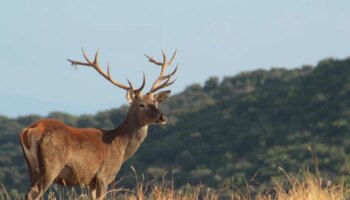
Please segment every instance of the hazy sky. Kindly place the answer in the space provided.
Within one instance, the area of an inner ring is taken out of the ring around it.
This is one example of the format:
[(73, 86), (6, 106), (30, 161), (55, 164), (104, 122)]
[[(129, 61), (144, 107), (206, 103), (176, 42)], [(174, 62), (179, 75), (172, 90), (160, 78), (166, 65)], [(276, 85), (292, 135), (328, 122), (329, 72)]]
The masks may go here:
[(20, 115), (35, 114), (45, 115), (52, 111), (61, 111), (73, 114), (93, 113), (119, 106), (126, 103), (124, 91), (113, 86), (91, 69), (83, 68), (76, 70), (69, 65), (65, 58), (82, 59), (81, 50), (82, 46), (91, 57), (98, 47), (100, 51), (100, 61), (103, 66), (110, 60), (112, 77), (126, 84), (125, 76), (129, 78), (137, 85), (141, 83), (142, 71), (148, 78), (148, 88), (159, 72), (159, 68), (147, 62), (144, 52), (161, 59), (161, 48), (170, 55), (176, 48), (178, 52), (176, 61), (179, 65), (177, 80), (172, 89), (176, 94), (192, 83), (203, 83), (209, 76), (231, 76), (240, 72), (260, 68), (281, 67), (296, 67), (306, 64), (315, 64), (321, 59), (327, 57), (344, 58), (350, 55), (350, 1), (308, 0), (252, 0), (248, 1), (222, 0), (213, 1), (205, 0), (183, 0), (171, 1), (163, 0), (133, 1), (103, 0), (62, 0), (58, 1), (38, 0), (13, 0), (0, 2), (0, 114), (15, 117)]

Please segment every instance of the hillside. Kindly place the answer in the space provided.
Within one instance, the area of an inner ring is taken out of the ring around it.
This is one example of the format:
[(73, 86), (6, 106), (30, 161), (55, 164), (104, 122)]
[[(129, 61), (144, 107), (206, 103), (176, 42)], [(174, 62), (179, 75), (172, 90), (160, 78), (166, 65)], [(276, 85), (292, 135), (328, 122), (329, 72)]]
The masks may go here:
[[(339, 60), (325, 59), (316, 66), (305, 66), (293, 70), (282, 69), (260, 70), (244, 73), (231, 77), (226, 77), (221, 81), (214, 77), (207, 80), (204, 85), (196, 84), (187, 87), (182, 93), (172, 96), (162, 107), (169, 117), (169, 124), (163, 127), (151, 126), (147, 139), (133, 158), (125, 164), (119, 176), (125, 177), (120, 184), (125, 186), (134, 183), (133, 173), (128, 166), (133, 165), (139, 173), (144, 173), (148, 180), (160, 180), (166, 173), (169, 180), (173, 176), (177, 187), (189, 182), (196, 184), (200, 183), (219, 188), (224, 184), (243, 185), (253, 177), (255, 186), (259, 187), (258, 183), (269, 183), (272, 176), (280, 176), (279, 166), (289, 172), (297, 172), (308, 165), (312, 166), (311, 154), (308, 150), (309, 145), (317, 156), (320, 170), (330, 176), (337, 176), (340, 172), (346, 175), (350, 160), (350, 59)], [(14, 188), (19, 191), (25, 191), (29, 183), (26, 167), (18, 141), (18, 136), (22, 128), (41, 118), (40, 116), (32, 115), (13, 119), (0, 116), (0, 181), (10, 188)], [(100, 127), (108, 129), (117, 126), (124, 117), (127, 107), (101, 112), (94, 115), (73, 116), (68, 114), (56, 112), (44, 117), (60, 119), (71, 125), (79, 127)]]

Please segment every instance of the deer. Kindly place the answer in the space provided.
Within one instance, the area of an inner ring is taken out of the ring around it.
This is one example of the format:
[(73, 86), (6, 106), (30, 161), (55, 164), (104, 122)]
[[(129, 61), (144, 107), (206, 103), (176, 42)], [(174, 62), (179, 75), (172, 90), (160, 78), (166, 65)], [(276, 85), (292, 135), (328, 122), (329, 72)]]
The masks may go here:
[(29, 171), (31, 184), (29, 190), (26, 194), (25, 199), (41, 199), (52, 183), (71, 186), (83, 185), (87, 186), (90, 199), (104, 199), (109, 184), (112, 183), (124, 162), (134, 155), (147, 136), (149, 125), (155, 124), (160, 125), (166, 124), (167, 120), (166, 115), (161, 112), (158, 105), (166, 100), (170, 94), (171, 90), (159, 91), (171, 85), (176, 81), (172, 79), (177, 70), (178, 64), (170, 74), (165, 73), (167, 67), (171, 65), (176, 55), (176, 50), (169, 62), (166, 55), (162, 49), (163, 61), (158, 61), (151, 57), (145, 54), (148, 61), (160, 67), (160, 74), (156, 79), (148, 92), (144, 94), (142, 93), (146, 80), (144, 73), (142, 85), (136, 90), (127, 78), (127, 84), (123, 84), (113, 79), (110, 74), (110, 64), (107, 65), (107, 74), (102, 70), (98, 62), (99, 53), (98, 49), (92, 62), (82, 48), (83, 57), (86, 61), (78, 61), (67, 59), (72, 66), (81, 66), (90, 67), (94, 69), (103, 77), (114, 85), (126, 91), (126, 98), (130, 106), (125, 118), (118, 127), (110, 130), (105, 130), (98, 128), (77, 128), (67, 125), (60, 121), (52, 119), (42, 119), (24, 128), (20, 135), (20, 142)]

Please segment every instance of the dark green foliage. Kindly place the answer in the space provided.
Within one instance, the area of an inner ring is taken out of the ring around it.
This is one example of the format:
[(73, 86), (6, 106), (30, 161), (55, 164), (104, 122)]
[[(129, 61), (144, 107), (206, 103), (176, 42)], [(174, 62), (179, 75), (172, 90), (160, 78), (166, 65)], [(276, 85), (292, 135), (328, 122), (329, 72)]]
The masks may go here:
[[(320, 62), (316, 67), (304, 66), (302, 68), (289, 70), (285, 69), (258, 70), (231, 77), (226, 77), (220, 82), (218, 78), (213, 77), (206, 81), (204, 85), (194, 84), (185, 89), (182, 93), (173, 96), (161, 107), (169, 117), (169, 124), (162, 127), (154, 126), (150, 128), (148, 137), (135, 156), (125, 163), (119, 176), (126, 177), (121, 184), (125, 186), (135, 182), (129, 166), (133, 165), (139, 173), (145, 173), (147, 178), (159, 180), (167, 173), (169, 178), (173, 173), (177, 187), (187, 183), (202, 183), (216, 187), (225, 182), (244, 184), (258, 171), (257, 181), (264, 183), (271, 181), (271, 176), (279, 176), (278, 166), (289, 172), (298, 172), (300, 168), (313, 165), (309, 145), (318, 157), (319, 167), (322, 172), (326, 172), (331, 176), (336, 176), (340, 171), (348, 168), (350, 148), (350, 59), (341, 60), (327, 59)], [(10, 188), (14, 187), (21, 191), (29, 184), (26, 167), (18, 141), (18, 135), (21, 129), (40, 118), (32, 115), (11, 119), (0, 115), (0, 181)], [(95, 115), (74, 116), (58, 112), (52, 113), (47, 117), (59, 119), (77, 127), (98, 127), (107, 129), (118, 126), (122, 121), (127, 111), (127, 106), (108, 111), (100, 112)]]

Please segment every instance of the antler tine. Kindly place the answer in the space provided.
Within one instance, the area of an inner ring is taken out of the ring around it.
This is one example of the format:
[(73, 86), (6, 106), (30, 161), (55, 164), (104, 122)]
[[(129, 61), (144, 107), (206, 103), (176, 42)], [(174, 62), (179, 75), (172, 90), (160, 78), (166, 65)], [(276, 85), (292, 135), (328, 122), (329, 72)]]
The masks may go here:
[(177, 71), (178, 67), (178, 64), (177, 64), (174, 70), (172, 70), (174, 71), (169, 74), (165, 76), (160, 77), (160, 80), (164, 80), (168, 78), (169, 77), (173, 76)]
[(134, 91), (132, 83), (130, 82), (128, 78), (126, 78), (131, 90)]
[(143, 89), (145, 85), (146, 81), (145, 73), (143, 73), (143, 82), (141, 86), (141, 87), (134, 91), (137, 93), (141, 92)]
[(171, 78), (167, 79), (168, 80), (164, 82), (160, 85), (150, 91), (149, 93), (153, 93), (161, 89), (169, 86), (173, 84), (176, 80), (175, 78), (174, 80), (170, 82), (169, 83), (170, 79)]
[(176, 55), (177, 51), (176, 49), (175, 51), (171, 59), (172, 60), (170, 60), (168, 65), (171, 65)]
[(103, 72), (98, 63), (99, 50), (98, 49), (95, 55), (94, 60), (92, 63), (90, 60), (83, 49), (82, 48), (82, 52), (86, 62), (76, 61), (68, 59), (67, 60), (73, 65), (77, 65), (88, 66), (93, 68), (101, 75), (110, 82), (116, 86), (125, 90), (133, 89), (132, 88), (130, 84), (130, 87), (127, 86), (112, 79), (110, 75), (110, 65), (108, 62), (107, 69), (107, 74)]
[[(145, 55), (148, 59), (150, 63), (151, 62), (157, 65), (161, 66), (161, 71), (159, 76), (153, 84), (151, 88), (150, 92), (154, 92), (162, 88), (166, 87), (171, 77), (172, 76), (176, 73), (177, 69), (177, 65), (174, 71), (167, 75), (164, 75), (166, 68), (170, 65), (171, 65), (176, 55), (176, 50), (174, 53), (172, 57), (169, 62), (167, 62), (167, 58), (165, 53), (162, 49), (163, 61), (163, 62), (156, 61), (154, 58), (149, 56), (145, 54)], [(161, 84), (161, 81), (165, 80), (166, 78), (167, 80)], [(162, 85), (159, 85), (160, 84)]]
[(153, 63), (157, 65), (163, 65), (163, 63), (157, 61), (152, 57), (151, 57), (146, 54), (143, 54), (148, 58), (149, 62)]
[(87, 63), (86, 63), (79, 61), (75, 61), (70, 59), (66, 59), (72, 64), (70, 65), (80, 65), (87, 66), (91, 66), (91, 64), (89, 63), (91, 63), (85, 54), (84, 50), (82, 48), (84, 58), (86, 59)]
[(168, 65), (167, 60), (166, 54), (165, 54), (164, 50), (162, 50), (163, 60), (162, 69), (163, 69)]
[[(163, 77), (166, 67), (167, 67), (172, 63), (168, 62), (170, 63), (167, 62), (167, 58), (165, 53), (163, 49), (162, 51), (163, 59), (162, 67), (161, 68), (161, 72), (159, 78)], [(159, 82), (158, 83), (159, 85)]]
[(98, 48), (95, 54), (94, 62), (95, 64), (98, 63), (99, 50)]
[[(92, 67), (95, 67), (91, 65), (93, 65), (93, 64), (88, 58), (83, 48), (82, 47), (82, 52), (84, 57), (88, 64)], [(96, 57), (96, 56), (95, 55), (95, 57)], [(98, 68), (99, 68), (99, 67), (98, 66)]]
[(158, 90), (166, 87), (169, 86), (175, 82), (176, 79), (174, 79), (174, 81), (173, 81), (169, 83), (168, 83), (173, 75), (175, 74), (178, 68), (178, 65), (176, 65), (176, 68), (169, 74), (158, 79), (161, 81), (166, 80), (166, 81), (162, 83), (162, 84), (156, 87), (151, 89), (150, 93), (154, 92)]
[(172, 76), (174, 75), (177, 70), (178, 65), (177, 65), (174, 71), (168, 75), (167, 76), (163, 76), (163, 77), (159, 79), (164, 80), (165, 80), (162, 84), (154, 88), (153, 87), (149, 93), (153, 93), (156, 92), (156, 91), (169, 86), (173, 84), (176, 80), (177, 79), (175, 79), (169, 83), (169, 80), (170, 82)]

